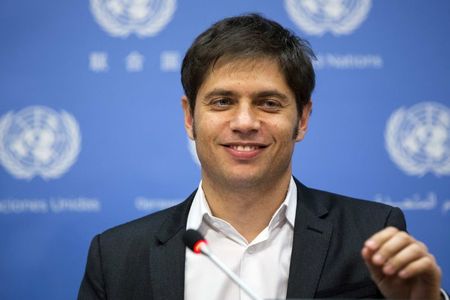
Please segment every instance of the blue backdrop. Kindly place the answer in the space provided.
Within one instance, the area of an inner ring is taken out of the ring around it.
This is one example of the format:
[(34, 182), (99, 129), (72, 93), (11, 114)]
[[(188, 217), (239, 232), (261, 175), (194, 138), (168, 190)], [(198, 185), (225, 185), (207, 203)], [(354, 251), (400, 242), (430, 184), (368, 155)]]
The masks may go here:
[(247, 12), (258, 12), (281, 23), (310, 41), (317, 55), (317, 87), (313, 95), (314, 109), (307, 138), (297, 146), (294, 158), (294, 174), (308, 186), (400, 206), (405, 212), (410, 232), (428, 245), (443, 269), (443, 286), (450, 291), (450, 59), (450, 2), (443, 0), (428, 1), (408, 0), (261, 1), (155, 0), (15, 1), (3, 0), (0, 6), (0, 299), (75, 299), (84, 269), (89, 242), (93, 235), (115, 225), (166, 207), (182, 200), (199, 184), (199, 168), (184, 130), (180, 100), (182, 93), (179, 72), (182, 57), (196, 35), (221, 18)]

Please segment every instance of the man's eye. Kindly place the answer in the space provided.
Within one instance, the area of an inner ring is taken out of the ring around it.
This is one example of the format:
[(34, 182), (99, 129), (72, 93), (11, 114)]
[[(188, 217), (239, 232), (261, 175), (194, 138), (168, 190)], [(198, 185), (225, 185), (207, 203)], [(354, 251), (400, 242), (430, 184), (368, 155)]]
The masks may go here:
[(231, 99), (227, 98), (218, 98), (220, 99), (216, 99), (211, 102), (213, 106), (219, 107), (219, 108), (228, 106), (233, 103), (232, 102)]
[(279, 110), (277, 109), (281, 108), (281, 103), (278, 101), (269, 99), (265, 99), (260, 102), (260, 106), (264, 109), (273, 110)]

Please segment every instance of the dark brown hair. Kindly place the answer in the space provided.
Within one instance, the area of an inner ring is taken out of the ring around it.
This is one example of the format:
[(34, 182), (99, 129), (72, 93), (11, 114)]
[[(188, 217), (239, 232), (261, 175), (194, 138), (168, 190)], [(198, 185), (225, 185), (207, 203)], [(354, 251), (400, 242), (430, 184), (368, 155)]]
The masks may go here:
[(304, 105), (308, 103), (315, 85), (315, 75), (312, 63), (315, 56), (308, 42), (282, 26), (276, 22), (263, 17), (257, 14), (248, 14), (224, 19), (214, 24), (196, 38), (184, 57), (181, 72), (181, 78), (184, 91), (189, 100), (190, 110), (194, 111), (196, 98), (198, 90), (217, 61), (222, 58), (231, 61), (241, 59), (248, 59), (269, 58), (277, 61), (288, 85), (295, 94), (298, 113), (302, 112)]

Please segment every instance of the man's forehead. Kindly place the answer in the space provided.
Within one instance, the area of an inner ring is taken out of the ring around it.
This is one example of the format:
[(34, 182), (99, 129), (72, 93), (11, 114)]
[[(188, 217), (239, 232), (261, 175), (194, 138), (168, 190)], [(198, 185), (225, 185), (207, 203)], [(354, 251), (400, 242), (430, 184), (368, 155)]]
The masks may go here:
[[(257, 58), (251, 57), (253, 58), (223, 59), (218, 60), (210, 69), (204, 78), (197, 95), (200, 93), (205, 92), (209, 93), (218, 89), (223, 91), (227, 89), (226, 85), (234, 82), (245, 83), (245, 79), (260, 78), (262, 76), (266, 79), (265, 83), (267, 86), (263, 89), (270, 90), (275, 90), (280, 88), (280, 83), (287, 89), (292, 92), (291, 88), (287, 84), (285, 76), (281, 71), (278, 63), (274, 58), (266, 57)], [(266, 76), (261, 74), (269, 74)]]
[(205, 82), (211, 74), (220, 70), (226, 69), (226, 71), (233, 72), (240, 71), (244, 70), (248, 72), (258, 72), (261, 68), (265, 68), (269, 65), (276, 67), (281, 74), (281, 69), (279, 63), (275, 58), (267, 56), (255, 57), (237, 57), (239, 58), (223, 56), (217, 60), (212, 64), (207, 73), (204, 79)]

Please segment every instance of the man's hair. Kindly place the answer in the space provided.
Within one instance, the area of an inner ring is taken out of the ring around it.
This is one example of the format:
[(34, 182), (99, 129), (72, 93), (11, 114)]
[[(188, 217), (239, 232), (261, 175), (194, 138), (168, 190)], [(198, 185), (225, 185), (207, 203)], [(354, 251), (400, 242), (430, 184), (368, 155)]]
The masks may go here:
[(191, 111), (194, 112), (197, 93), (202, 84), (219, 59), (223, 59), (227, 61), (233, 61), (243, 59), (256, 59), (265, 58), (274, 59), (278, 64), (288, 85), (295, 94), (298, 114), (302, 113), (303, 108), (309, 101), (315, 85), (315, 75), (311, 60), (316, 58), (308, 42), (286, 29), (276, 22), (265, 18), (257, 14), (249, 14), (235, 17), (226, 18), (214, 24), (196, 38), (184, 57), (181, 72), (181, 79), (185, 94), (188, 99)]

